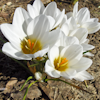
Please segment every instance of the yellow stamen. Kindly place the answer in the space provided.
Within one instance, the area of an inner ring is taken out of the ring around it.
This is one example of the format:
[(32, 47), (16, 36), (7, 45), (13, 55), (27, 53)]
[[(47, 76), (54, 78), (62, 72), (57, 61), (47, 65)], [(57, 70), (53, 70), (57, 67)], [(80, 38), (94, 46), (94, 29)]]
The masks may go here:
[(31, 39), (24, 38), (21, 43), (21, 48), (23, 52), (23, 53), (28, 54), (33, 54), (38, 51), (42, 49), (42, 46), (40, 41), (35, 39), (31, 40)]
[(59, 71), (65, 71), (68, 67), (68, 60), (65, 58), (59, 57), (55, 59), (54, 62), (55, 69)]

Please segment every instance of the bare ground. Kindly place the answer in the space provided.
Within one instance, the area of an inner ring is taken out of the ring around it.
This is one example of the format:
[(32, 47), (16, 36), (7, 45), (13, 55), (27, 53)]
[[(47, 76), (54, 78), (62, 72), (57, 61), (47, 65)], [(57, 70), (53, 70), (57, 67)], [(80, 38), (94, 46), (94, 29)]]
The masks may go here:
[[(83, 91), (76, 89), (73, 87), (61, 82), (48, 81), (47, 83), (37, 83), (32, 86), (29, 90), (26, 100), (100, 100), (100, 31), (96, 32), (96, 33), (88, 35), (88, 37), (90, 41), (89, 43), (95, 46), (95, 47), (96, 48), (91, 51), (94, 55), (94, 57), (88, 57), (91, 58), (93, 60), (93, 64), (92, 65), (88, 70), (89, 73), (93, 75), (94, 79), (90, 81), (86, 81), (88, 86), (87, 88), (84, 82), (79, 82), (75, 80), (66, 80), (67, 81), (83, 88), (88, 91), (92, 93), (92, 94), (87, 93)], [(32, 80), (28, 82), (23, 90), (24, 91), (19, 91), (19, 90), (29, 75), (29, 74), (25, 69), (12, 59), (8, 57), (2, 53), (0, 53), (0, 88), (4, 88), (6, 87), (10, 88), (8, 90), (0, 91), (0, 100), (22, 100), (24, 94), (26, 89), (30, 82), (35, 81), (33, 80)], [(12, 23), (12, 20), (15, 8), (20, 6), (26, 9), (26, 7), (28, 3), (32, 4), (33, 1), (31, 0), (1, 0), (0, 3), (0, 24), (5, 23)], [(98, 18), (100, 21), (100, 8), (97, 7), (100, 6), (100, 1), (98, 0), (79, 0), (79, 9), (83, 7), (88, 7), (90, 11), (92, 17)], [(67, 12), (71, 11), (73, 10), (73, 6), (70, 0), (64, 0), (58, 1), (56, 0), (58, 7), (58, 8), (62, 10), (64, 7), (66, 11)], [(3, 36), (1, 32), (0, 33), (0, 38), (2, 38), (7, 41)], [(3, 42), (0, 41), (0, 48), (2, 48)], [(43, 0), (46, 5), (47, 3), (50, 0)], [(9, 2), (11, 2), (11, 4), (6, 4)], [(24, 60), (23, 63), (24, 64), (25, 64)], [(61, 79), (65, 80), (65, 79), (61, 78)]]

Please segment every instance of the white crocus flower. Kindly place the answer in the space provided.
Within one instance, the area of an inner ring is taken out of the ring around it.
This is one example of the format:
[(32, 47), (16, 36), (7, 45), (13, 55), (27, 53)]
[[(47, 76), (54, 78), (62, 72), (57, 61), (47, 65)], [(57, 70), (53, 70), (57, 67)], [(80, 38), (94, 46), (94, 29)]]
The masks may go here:
[[(69, 45), (63, 48), (57, 47), (55, 46), (51, 48), (48, 54), (49, 60), (48, 59), (45, 65), (45, 72), (52, 77), (57, 78), (59, 78), (61, 76), (67, 79), (71, 79), (75, 77), (75, 78), (79, 79), (78, 78), (80, 79), (80, 75), (79, 77), (77, 74), (82, 72), (86, 70), (91, 66), (92, 62), (92, 60), (88, 58), (82, 57), (83, 56), (82, 52), (83, 54), (83, 49), (81, 45), (75, 44), (71, 45)], [(91, 78), (91, 77), (87, 77), (89, 81)], [(82, 82), (85, 78), (82, 80), (81, 78)], [(82, 79), (82, 76), (81, 77)]]
[(54, 27), (55, 28), (62, 22), (63, 18), (65, 15), (65, 10), (64, 10), (61, 12), (57, 7), (57, 6), (56, 2), (53, 2), (49, 3), (45, 8), (42, 2), (40, 1), (42, 0), (35, 0), (33, 4), (33, 5), (28, 4), (27, 7), (28, 12), (32, 19), (33, 18), (34, 20), (35, 17), (41, 14), (47, 15), (49, 18), (51, 15), (52, 19), (51, 18), (50, 23), (53, 23), (55, 25), (51, 27), (51, 31)]
[(78, 12), (78, 2), (74, 5), (73, 12), (70, 12), (66, 14), (68, 16), (66, 17), (70, 19), (67, 19), (71, 21), (68, 23), (73, 23), (71, 24), (75, 27), (82, 28), (86, 28), (87, 29), (89, 34), (97, 32), (100, 28), (100, 23), (99, 23), (97, 18), (90, 18), (90, 12), (87, 7), (81, 8)]
[[(1, 30), (3, 34), (9, 41), (3, 45), (2, 50), (5, 54), (16, 59), (21, 60), (31, 60), (32, 58), (41, 57), (48, 52), (48, 51), (56, 42), (60, 36), (60, 30), (58, 29), (51, 32), (49, 32), (50, 26), (49, 22), (48, 17), (44, 16), (46, 15), (41, 15), (37, 17), (30, 21), (30, 17), (29, 19), (27, 19), (28, 14), (27, 13), (24, 9), (20, 8), (17, 8), (14, 15), (13, 23), (11, 24), (1, 24)], [(25, 20), (26, 19), (28, 20)]]
[[(62, 33), (63, 31), (61, 39), (58, 41), (63, 41), (65, 37), (69, 36), (74, 37), (76, 37), (79, 41), (79, 45), (80, 43), (83, 47), (83, 52), (87, 52), (86, 51), (96, 48), (92, 45), (88, 44), (87, 37), (88, 33), (87, 29), (83, 28), (77, 28), (73, 30), (70, 30), (72, 26), (73, 25), (69, 25), (66, 23), (65, 22), (61, 28)], [(93, 56), (93, 54), (92, 54), (88, 52), (89, 53), (87, 53), (84, 55)], [(56, 44), (59, 46), (60, 46), (58, 43)], [(65, 36), (63, 34), (64, 32)]]

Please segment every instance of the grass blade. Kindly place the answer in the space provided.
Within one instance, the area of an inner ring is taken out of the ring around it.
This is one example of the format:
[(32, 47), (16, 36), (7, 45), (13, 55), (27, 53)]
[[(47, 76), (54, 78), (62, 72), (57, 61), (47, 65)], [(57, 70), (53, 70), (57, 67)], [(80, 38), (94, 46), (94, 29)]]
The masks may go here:
[(25, 100), (27, 94), (29, 89), (34, 83), (38, 82), (39, 81), (35, 81), (31, 83), (30, 83), (28, 87), (27, 86), (27, 90), (26, 90), (24, 95), (23, 100)]
[(21, 91), (24, 87), (25, 85), (29, 80), (33, 78), (33, 76), (29, 76), (23, 85), (19, 91)]

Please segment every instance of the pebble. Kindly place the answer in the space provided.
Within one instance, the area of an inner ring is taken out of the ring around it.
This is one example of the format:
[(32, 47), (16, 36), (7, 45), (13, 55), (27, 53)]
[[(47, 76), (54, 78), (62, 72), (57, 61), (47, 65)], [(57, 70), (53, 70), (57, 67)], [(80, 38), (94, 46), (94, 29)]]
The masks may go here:
[(12, 5), (12, 2), (8, 2), (6, 3), (8, 6)]
[(7, 82), (6, 87), (7, 89), (12, 88), (15, 83), (17, 83), (18, 80), (16, 79), (18, 78), (12, 77), (10, 81), (8, 81), (8, 84)]

